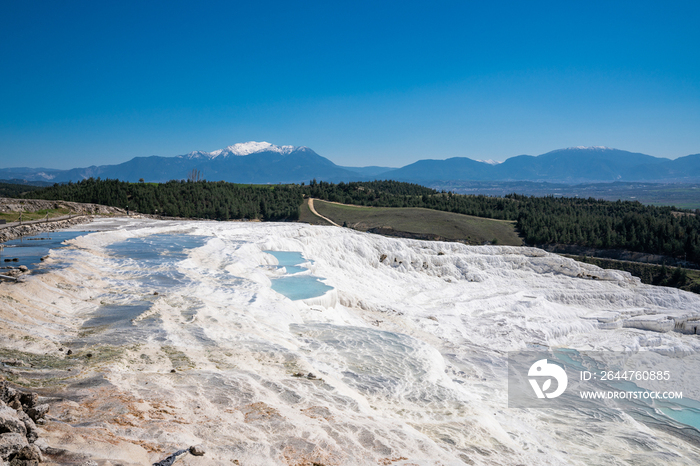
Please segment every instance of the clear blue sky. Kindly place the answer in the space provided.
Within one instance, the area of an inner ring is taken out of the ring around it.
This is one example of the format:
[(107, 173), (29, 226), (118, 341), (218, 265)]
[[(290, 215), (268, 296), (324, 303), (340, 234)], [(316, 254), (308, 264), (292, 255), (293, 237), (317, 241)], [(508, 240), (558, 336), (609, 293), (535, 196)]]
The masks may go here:
[(123, 162), (135, 156), (174, 156), (194, 150), (212, 150), (248, 140), (307, 146), (339, 164), (401, 166), (423, 158), (465, 157), (501, 160), (519, 154), (535, 155), (568, 146), (601, 145), (672, 158), (700, 152), (700, 2), (516, 1), (398, 2), (323, 2), (33, 1), (0, 0), (0, 168), (17, 166), (67, 168)]

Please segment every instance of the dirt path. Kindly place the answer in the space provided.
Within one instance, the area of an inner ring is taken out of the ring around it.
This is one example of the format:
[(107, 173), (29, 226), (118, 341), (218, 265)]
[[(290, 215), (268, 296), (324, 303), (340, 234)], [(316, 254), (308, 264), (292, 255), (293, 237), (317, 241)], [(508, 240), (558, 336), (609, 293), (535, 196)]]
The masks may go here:
[(66, 215), (58, 217), (51, 218), (47, 220), (45, 219), (31, 220), (19, 222), (12, 222), (4, 224), (0, 224), (0, 229), (5, 228), (11, 227), (15, 227), (21, 225), (30, 225), (34, 224), (56, 222), (66, 220), (82, 216), (82, 215), (72, 214), (74, 215)]
[(313, 202), (314, 201), (313, 197), (308, 199), (308, 204), (309, 208), (313, 214), (335, 226), (339, 226), (340, 228), (340, 225), (339, 225), (328, 218), (320, 214), (315, 210)]
[[(76, 215), (69, 218), (59, 220), (55, 220), (36, 222), (23, 222), (22, 225), (15, 223), (3, 225), (5, 228), (0, 229), (0, 243), (24, 236), (30, 236), (47, 231), (54, 231), (70, 227), (74, 225), (91, 221), (94, 215)], [(2, 248), (2, 244), (0, 244), (0, 249)]]

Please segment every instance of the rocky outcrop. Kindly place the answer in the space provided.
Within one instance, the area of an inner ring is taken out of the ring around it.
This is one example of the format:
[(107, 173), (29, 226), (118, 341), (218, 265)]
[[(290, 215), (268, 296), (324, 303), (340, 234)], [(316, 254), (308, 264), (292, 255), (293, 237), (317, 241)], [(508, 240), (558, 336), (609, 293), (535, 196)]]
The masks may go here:
[(0, 464), (7, 460), (10, 466), (37, 466), (42, 460), (41, 450), (34, 444), (38, 438), (37, 423), (41, 423), (49, 408), (48, 404), (40, 404), (38, 394), (21, 392), (13, 388), (5, 381), (0, 381)]
[(204, 456), (205, 452), (204, 447), (201, 445), (194, 445), (189, 448), (189, 452), (194, 456)]
[(105, 215), (124, 214), (126, 213), (124, 209), (96, 204), (72, 202), (59, 200), (44, 200), (28, 199), (0, 198), (0, 212), (33, 212), (46, 209), (65, 209), (69, 211), (73, 214), (86, 215)]
[[(9, 266), (0, 267), (0, 275), (5, 277), (16, 278), (21, 275), (27, 273), (29, 270), (27, 266), (21, 265), (23, 266), (15, 267)], [(9, 365), (13, 365), (13, 364), (3, 360), (4, 363)]]
[(4, 228), (0, 229), (0, 242), (4, 242), (16, 238), (24, 236), (31, 236), (46, 231), (54, 231), (70, 227), (74, 225), (88, 222), (92, 220), (93, 216), (81, 216), (63, 220), (9, 226)]
[(43, 459), (40, 449), (34, 444), (30, 444), (22, 448), (9, 463), (9, 466), (37, 466)]
[(13, 459), (21, 450), (29, 445), (26, 439), (23, 435), (16, 433), (4, 433), (0, 435), (0, 459), (7, 460)]
[(45, 231), (53, 231), (69, 227), (76, 224), (88, 222), (96, 215), (125, 215), (126, 211), (120, 208), (96, 204), (72, 202), (59, 200), (44, 200), (28, 199), (0, 198), (0, 213), (19, 212), (35, 212), (41, 210), (63, 209), (70, 213), (71, 218), (63, 220), (52, 220), (34, 223), (28, 222), (20, 225), (12, 224), (0, 229), (0, 242), (6, 241), (23, 236), (29, 236)]
[(184, 455), (189, 452), (192, 456), (204, 456), (205, 452), (203, 446), (199, 445), (189, 447), (189, 449), (182, 449), (177, 451), (166, 458), (165, 459), (155, 463), (151, 466), (171, 466), (179, 459)]

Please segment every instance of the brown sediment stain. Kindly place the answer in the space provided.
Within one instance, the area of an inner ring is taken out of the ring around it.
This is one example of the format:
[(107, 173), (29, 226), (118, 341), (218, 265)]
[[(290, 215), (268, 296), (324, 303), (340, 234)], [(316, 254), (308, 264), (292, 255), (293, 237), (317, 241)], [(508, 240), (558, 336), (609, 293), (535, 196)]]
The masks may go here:
[(281, 421), (285, 419), (276, 409), (263, 402), (257, 402), (243, 406), (240, 410), (244, 413), (244, 419), (246, 423), (265, 421)]
[[(284, 462), (289, 466), (335, 466), (343, 463), (342, 458), (335, 452), (326, 451), (318, 446), (313, 446), (310, 452), (305, 446), (311, 446), (313, 445), (299, 438), (288, 439), (291, 444), (286, 445), (281, 455)], [(302, 443), (297, 447), (292, 445)]]
[(51, 408), (53, 415), (61, 423), (47, 422), (46, 429), (63, 436), (63, 443), (67, 444), (71, 443), (76, 444), (93, 441), (110, 444), (116, 446), (125, 442), (140, 446), (149, 453), (164, 453), (163, 447), (149, 441), (120, 435), (105, 425), (117, 428), (143, 428), (147, 422), (173, 422), (179, 424), (190, 424), (178, 418), (172, 406), (159, 402), (149, 403), (143, 399), (120, 392), (113, 387), (96, 387), (91, 389), (89, 395), (83, 395), (79, 402), (64, 400), (53, 402)]
[(408, 460), (408, 458), (401, 456), (399, 457), (392, 457), (382, 458), (378, 460), (378, 464), (382, 465), (383, 466), (389, 466), (393, 463), (399, 461), (404, 461)]
[(330, 421), (334, 419), (333, 415), (328, 408), (320, 406), (312, 406), (301, 410), (302, 413), (311, 418), (316, 419), (323, 419), (327, 421)]
[(140, 446), (150, 453), (159, 453), (163, 451), (164, 450), (160, 447), (150, 442), (149, 442), (142, 440), (131, 440), (131, 442)]
[[(155, 452), (161, 453), (160, 448), (146, 442), (121, 437), (110, 431), (109, 427), (97, 426), (74, 426), (64, 423), (49, 421), (45, 426), (50, 447), (44, 452), (45, 458), (49, 460), (49, 464), (89, 464), (86, 462), (94, 457), (98, 458), (106, 451), (110, 450), (123, 452), (128, 449), (130, 455), (135, 455), (143, 460), (143, 455)], [(140, 460), (137, 464), (144, 464)], [(126, 464), (134, 464), (132, 461)]]
[(162, 404), (157, 402), (150, 404), (139, 398), (118, 391), (111, 387), (96, 387), (91, 391), (90, 395), (81, 397), (79, 404), (71, 401), (60, 401), (52, 403), (52, 411), (57, 419), (70, 423), (105, 422), (119, 426), (138, 427), (151, 420), (163, 420), (176, 415), (171, 405), (163, 409)]

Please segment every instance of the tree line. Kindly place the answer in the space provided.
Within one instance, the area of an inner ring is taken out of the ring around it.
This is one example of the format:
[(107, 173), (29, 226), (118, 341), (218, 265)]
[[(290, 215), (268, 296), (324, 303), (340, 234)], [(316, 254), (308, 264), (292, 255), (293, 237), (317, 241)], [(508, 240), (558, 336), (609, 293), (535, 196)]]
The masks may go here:
[(140, 213), (176, 217), (215, 219), (219, 220), (242, 219), (259, 219), (267, 221), (280, 220), (297, 220), (299, 216), (299, 207), (304, 197), (297, 187), (286, 185), (269, 186), (253, 185), (241, 185), (224, 182), (190, 181), (170, 181), (166, 183), (132, 183), (108, 179), (103, 180), (90, 178), (76, 183), (55, 184), (51, 187), (30, 193), (25, 197), (100, 204), (118, 207)]
[(98, 178), (54, 186), (29, 193), (25, 197), (97, 203), (131, 209), (140, 213), (225, 220), (231, 219), (298, 220), (300, 206), (305, 196), (341, 203), (382, 207), (419, 207), (489, 218), (516, 221), (516, 227), (527, 244), (536, 245), (557, 243), (599, 248), (616, 248), (670, 256), (700, 264), (700, 213), (671, 207), (645, 206), (638, 202), (572, 198), (538, 197), (513, 194), (502, 197), (478, 195), (459, 195), (414, 184), (392, 181), (333, 183), (313, 180), (307, 185), (243, 185), (224, 182), (192, 181), (171, 181), (167, 183), (129, 183), (116, 180), (102, 180)]
[(14, 198), (19, 197), (29, 192), (41, 189), (43, 188), (36, 186), (22, 184), (8, 183), (0, 181), (0, 197), (5, 197)]

